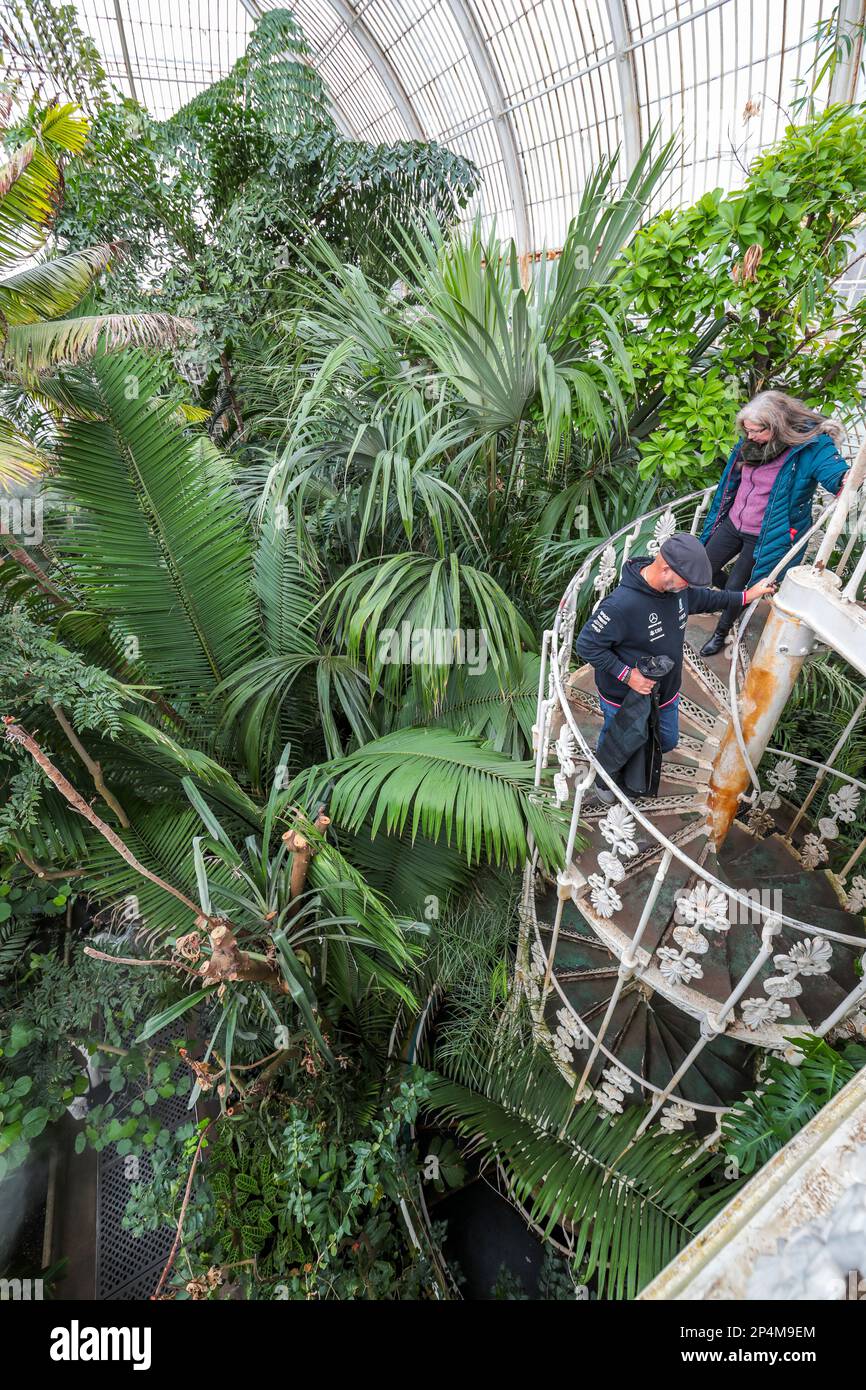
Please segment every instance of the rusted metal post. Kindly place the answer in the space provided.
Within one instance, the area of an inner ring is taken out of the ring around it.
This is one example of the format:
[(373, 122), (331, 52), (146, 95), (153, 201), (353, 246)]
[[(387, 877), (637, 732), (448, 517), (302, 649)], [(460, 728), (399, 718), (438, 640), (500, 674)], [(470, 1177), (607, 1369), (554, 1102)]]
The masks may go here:
[[(814, 646), (814, 634), (802, 621), (785, 612), (786, 579), (779, 590), (778, 604), (773, 604), (743, 686), (739, 707), (742, 739), (752, 766), (756, 767), (768, 745), (804, 663)], [(723, 736), (710, 784), (709, 799), (712, 838), (716, 849), (722, 844), (735, 817), (740, 798), (750, 785), (751, 778), (732, 722)]]

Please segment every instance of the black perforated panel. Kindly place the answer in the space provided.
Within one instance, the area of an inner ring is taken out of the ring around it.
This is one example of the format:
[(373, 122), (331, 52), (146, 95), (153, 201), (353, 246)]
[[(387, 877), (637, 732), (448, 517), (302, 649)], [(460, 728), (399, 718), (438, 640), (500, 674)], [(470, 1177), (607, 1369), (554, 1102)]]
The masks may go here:
[[(137, 1238), (121, 1225), (133, 1182), (146, 1183), (152, 1179), (152, 1166), (147, 1156), (118, 1156), (112, 1143), (98, 1155), (97, 1174), (96, 1299), (101, 1300), (145, 1300), (153, 1293), (169, 1254), (174, 1237), (174, 1228), (166, 1226)], [(197, 1118), (195, 1110), (188, 1109), (189, 1094), (159, 1100), (151, 1110), (166, 1129), (173, 1130)], [(115, 1097), (116, 1112), (120, 1117), (136, 1097), (137, 1091), (131, 1090)], [(156, 1036), (156, 1043), (177, 1035), (176, 1028)], [(177, 1080), (184, 1074), (185, 1068), (181, 1063), (173, 1075)]]
[(149, 1182), (153, 1172), (147, 1157), (138, 1158), (137, 1166), (123, 1157), (105, 1157), (114, 1153), (114, 1145), (101, 1153), (98, 1169), (98, 1205), (96, 1298), (101, 1300), (121, 1296), (118, 1291), (139, 1277), (143, 1270), (151, 1268), (167, 1258), (173, 1238), (173, 1231), (166, 1226), (137, 1239), (121, 1225), (133, 1182)]

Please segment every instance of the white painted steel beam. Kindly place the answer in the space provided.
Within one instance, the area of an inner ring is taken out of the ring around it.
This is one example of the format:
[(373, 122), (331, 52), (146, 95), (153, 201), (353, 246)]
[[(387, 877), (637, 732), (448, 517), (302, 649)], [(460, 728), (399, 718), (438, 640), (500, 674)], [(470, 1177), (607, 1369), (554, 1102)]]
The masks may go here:
[(518, 254), (525, 257), (533, 248), (530, 241), (529, 203), (521, 154), (512, 117), (506, 101), (502, 82), (471, 7), (471, 0), (448, 0), (449, 6), (477, 73), (490, 110), (501, 153), (505, 175), (513, 207), (516, 232), (515, 238)]

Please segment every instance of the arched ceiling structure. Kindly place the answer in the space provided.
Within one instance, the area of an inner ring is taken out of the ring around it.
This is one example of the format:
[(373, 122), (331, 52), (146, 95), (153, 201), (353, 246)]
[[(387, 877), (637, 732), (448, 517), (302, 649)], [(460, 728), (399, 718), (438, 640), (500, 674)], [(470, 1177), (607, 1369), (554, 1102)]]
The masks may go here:
[[(816, 27), (841, 3), (843, 24), (866, 16), (866, 0), (293, 0), (284, 0), (300, 21), (332, 96), (335, 116), (344, 133), (376, 142), (412, 138), (437, 140), (471, 158), (485, 175), (477, 209), (527, 252), (559, 247), (588, 171), (599, 158), (622, 148), (621, 169), (626, 170), (656, 124), (664, 136), (679, 129), (683, 148), (677, 166), (658, 195), (662, 205), (689, 202), (713, 186), (737, 187), (745, 164), (784, 129), (798, 86), (816, 62)], [(95, 40), (112, 80), (158, 115), (167, 115), (226, 72), (242, 53), (257, 16), (279, 0), (75, 0), (81, 25)], [(857, 85), (861, 57), (856, 45), (820, 93), (821, 101), (851, 98)]]

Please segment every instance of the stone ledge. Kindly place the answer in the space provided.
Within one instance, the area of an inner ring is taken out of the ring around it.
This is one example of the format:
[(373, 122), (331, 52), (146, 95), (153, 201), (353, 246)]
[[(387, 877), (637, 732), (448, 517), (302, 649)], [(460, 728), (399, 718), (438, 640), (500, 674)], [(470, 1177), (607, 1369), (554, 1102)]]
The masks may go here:
[[(855, 1184), (854, 1169), (866, 1171), (866, 1068), (862, 1069), (824, 1109), (747, 1183), (718, 1215), (639, 1295), (639, 1300), (748, 1300), (750, 1283), (757, 1260), (777, 1254), (780, 1241), (793, 1242), (795, 1235), (803, 1239), (804, 1257), (813, 1223), (829, 1220)], [(790, 1289), (768, 1292), (764, 1273), (761, 1298), (792, 1297)], [(840, 1279), (838, 1290), (828, 1291), (823, 1297), (844, 1299), (846, 1295), (844, 1280)]]

